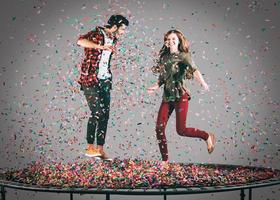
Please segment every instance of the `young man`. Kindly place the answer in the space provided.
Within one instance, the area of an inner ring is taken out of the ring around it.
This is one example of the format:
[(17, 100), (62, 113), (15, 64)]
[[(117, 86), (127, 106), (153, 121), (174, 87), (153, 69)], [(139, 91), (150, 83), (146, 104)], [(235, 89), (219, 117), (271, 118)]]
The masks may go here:
[[(84, 47), (85, 57), (81, 66), (81, 72), (79, 82), (86, 98), (89, 107), (91, 112), (91, 115), (88, 121), (87, 130), (87, 144), (86, 156), (93, 157), (99, 157), (105, 160), (111, 160), (107, 154), (104, 151), (103, 147), (105, 142), (105, 138), (107, 130), (107, 126), (109, 118), (110, 104), (110, 91), (112, 87), (112, 74), (110, 68), (111, 57), (115, 49), (117, 39), (124, 35), (126, 28), (129, 24), (128, 20), (122, 15), (112, 15), (109, 19), (106, 26), (102, 27), (97, 27), (86, 34), (79, 37), (77, 44), (82, 47)], [(96, 136), (96, 145), (94, 145), (95, 141)]]

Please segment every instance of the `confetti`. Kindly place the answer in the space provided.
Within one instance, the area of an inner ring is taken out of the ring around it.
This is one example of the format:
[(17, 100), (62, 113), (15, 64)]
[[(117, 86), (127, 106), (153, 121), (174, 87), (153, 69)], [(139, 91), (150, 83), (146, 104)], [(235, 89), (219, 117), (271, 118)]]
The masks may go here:
[(150, 188), (185, 187), (195, 187), (214, 186), (242, 184), (247, 184), (263, 180), (274, 178), (280, 178), (280, 171), (266, 168), (257, 168), (241, 166), (233, 166), (206, 164), (165, 163), (160, 161), (151, 161), (135, 159), (128, 159), (122, 160), (116, 159), (111, 162), (102, 161), (94, 160), (84, 160), (79, 162), (63, 164), (62, 162), (54, 162), (47, 164), (36, 162), (31, 164), (26, 168), (19, 170), (10, 170), (1, 175), (6, 180), (20, 183), (47, 187), (70, 188), (78, 188), (82, 187), (91, 188), (108, 188), (113, 189), (142, 188), (146, 189)]

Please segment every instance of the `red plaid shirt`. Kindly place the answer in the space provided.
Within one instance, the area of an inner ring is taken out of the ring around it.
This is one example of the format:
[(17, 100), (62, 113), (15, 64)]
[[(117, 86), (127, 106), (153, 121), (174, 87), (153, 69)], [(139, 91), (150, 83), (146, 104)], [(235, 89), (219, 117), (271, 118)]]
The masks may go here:
[[(85, 56), (81, 64), (80, 72), (80, 77), (78, 83), (85, 86), (89, 87), (97, 83), (98, 83), (97, 74), (98, 74), (99, 64), (100, 58), (101, 60), (102, 50), (100, 49), (88, 48), (84, 48)], [(79, 37), (79, 39), (86, 39), (95, 43), (96, 44), (100, 45), (104, 45), (104, 34), (102, 33), (103, 27), (96, 27), (96, 28), (86, 34)], [(109, 72), (111, 75), (110, 65), (109, 63)], [(116, 38), (112, 38), (114, 39), (114, 45), (116, 42)]]

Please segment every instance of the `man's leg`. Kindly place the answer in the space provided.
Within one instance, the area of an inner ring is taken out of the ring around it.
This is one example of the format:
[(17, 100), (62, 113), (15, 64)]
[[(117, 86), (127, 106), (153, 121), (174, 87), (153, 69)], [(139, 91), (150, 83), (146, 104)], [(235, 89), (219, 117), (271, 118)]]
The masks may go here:
[(99, 89), (97, 86), (94, 86), (90, 87), (86, 87), (82, 90), (84, 90), (84, 94), (86, 98), (87, 102), (91, 112), (91, 114), (88, 121), (87, 128), (87, 141), (88, 145), (86, 155), (91, 156), (98, 156), (101, 154), (96, 155), (96, 151), (94, 146), (95, 136), (96, 127), (98, 123), (98, 120), (100, 116), (100, 104)]
[(107, 130), (108, 123), (109, 119), (110, 107), (110, 98), (111, 82), (109, 81), (103, 82), (102, 80), (101, 84), (100, 95), (101, 99), (100, 110), (100, 117), (98, 121), (97, 134), (97, 146), (99, 150), (102, 155), (101, 157), (104, 159), (109, 159), (109, 158), (105, 153), (103, 147), (105, 143), (105, 141)]

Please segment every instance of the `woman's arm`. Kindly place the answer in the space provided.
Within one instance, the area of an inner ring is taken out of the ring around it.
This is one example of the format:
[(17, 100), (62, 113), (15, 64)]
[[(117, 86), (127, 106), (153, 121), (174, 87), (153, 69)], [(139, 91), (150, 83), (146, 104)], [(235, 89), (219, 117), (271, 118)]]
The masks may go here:
[(199, 70), (198, 69), (198, 68), (194, 62), (191, 57), (191, 54), (189, 53), (185, 54), (184, 53), (183, 62), (183, 63), (189, 66), (190, 68), (190, 73), (192, 73), (195, 79), (199, 82), (201, 86), (203, 86), (204, 89), (208, 91), (209, 90), (209, 86), (208, 85), (203, 78), (203, 77)]
[(162, 74), (164, 70), (164, 65), (162, 63), (161, 57), (157, 63), (157, 65), (152, 67), (152, 72), (154, 73), (158, 73), (159, 75), (157, 82), (152, 86), (150, 86), (147, 90), (148, 93), (151, 94), (157, 90), (157, 89), (161, 87), (160, 86), (164, 84), (164, 81), (163, 74)]
[(195, 79), (199, 82), (201, 86), (203, 86), (204, 89), (208, 91), (209, 90), (209, 86), (208, 85), (203, 78), (203, 77), (199, 70), (197, 68), (193, 74)]
[(150, 86), (147, 90), (148, 93), (151, 94), (155, 92), (162, 84), (159, 79), (157, 82), (157, 83), (152, 86)]

